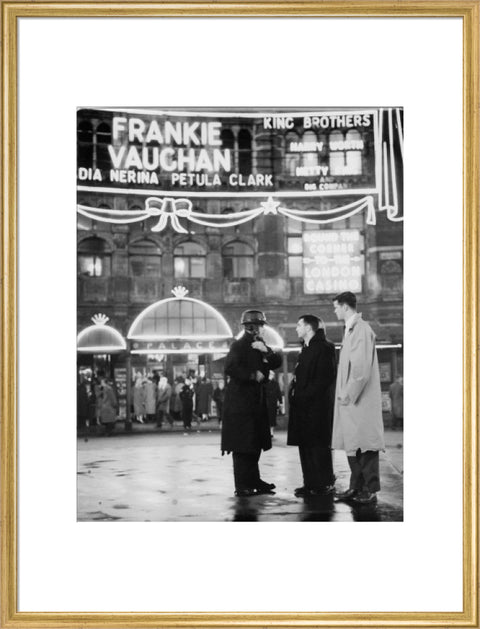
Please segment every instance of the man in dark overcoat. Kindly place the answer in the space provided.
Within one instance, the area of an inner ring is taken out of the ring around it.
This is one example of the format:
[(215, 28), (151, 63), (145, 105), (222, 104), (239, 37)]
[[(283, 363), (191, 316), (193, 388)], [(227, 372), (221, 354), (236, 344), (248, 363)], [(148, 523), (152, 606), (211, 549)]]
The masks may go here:
[(258, 465), (261, 451), (271, 449), (271, 439), (265, 387), (268, 379), (269, 371), (278, 368), (282, 361), (281, 354), (274, 351), (266, 345), (261, 337), (261, 327), (266, 324), (265, 316), (261, 311), (249, 310), (243, 313), (241, 323), (244, 327), (244, 335), (233, 342), (226, 358), (225, 374), (228, 379), (225, 391), (223, 414), (221, 444), (222, 452), (232, 452), (235, 488), (235, 495), (240, 496), (249, 496), (261, 493), (271, 493), (275, 485), (261, 480)]
[(296, 329), (297, 333), (303, 344), (289, 389), (289, 418), (287, 444), (298, 446), (303, 475), (304, 485), (295, 490), (296, 496), (317, 495), (327, 495), (334, 492), (334, 478), (331, 445), (335, 395), (336, 367), (335, 346), (326, 339), (323, 321), (309, 313), (299, 318)]

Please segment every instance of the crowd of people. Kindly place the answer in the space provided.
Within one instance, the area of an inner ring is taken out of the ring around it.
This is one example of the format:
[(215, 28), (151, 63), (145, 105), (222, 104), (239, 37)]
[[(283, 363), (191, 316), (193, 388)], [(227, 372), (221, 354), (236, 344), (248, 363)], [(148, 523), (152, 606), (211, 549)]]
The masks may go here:
[(92, 379), (85, 375), (81, 375), (77, 387), (77, 428), (80, 429), (104, 425), (105, 433), (110, 436), (113, 432), (118, 413), (118, 397), (113, 384), (105, 375), (101, 370)]
[(222, 420), (222, 412), (225, 387), (224, 380), (219, 380), (214, 387), (209, 377), (197, 378), (193, 371), (186, 375), (178, 375), (171, 384), (166, 376), (155, 373), (146, 377), (140, 372), (136, 372), (133, 388), (133, 420), (142, 423), (155, 422), (160, 429), (165, 423), (173, 426), (175, 421), (181, 421), (185, 430), (191, 430), (192, 422), (199, 424), (211, 420), (213, 416), (212, 400), (215, 403), (215, 415), (219, 424)]
[[(165, 376), (157, 372), (146, 375), (137, 370), (132, 383), (132, 402), (130, 412), (131, 421), (143, 424), (155, 424), (159, 429), (168, 424), (172, 428), (175, 422), (181, 422), (185, 430), (191, 430), (193, 421), (199, 424), (215, 418), (220, 425), (222, 420), (223, 404), (225, 393), (225, 381), (221, 379), (213, 385), (208, 377), (197, 378), (194, 372), (177, 376), (171, 384)], [(81, 374), (77, 388), (77, 423), (79, 429), (92, 426), (103, 426), (107, 435), (112, 433), (118, 416), (119, 404), (114, 382), (105, 377), (104, 372), (98, 372), (92, 379)]]

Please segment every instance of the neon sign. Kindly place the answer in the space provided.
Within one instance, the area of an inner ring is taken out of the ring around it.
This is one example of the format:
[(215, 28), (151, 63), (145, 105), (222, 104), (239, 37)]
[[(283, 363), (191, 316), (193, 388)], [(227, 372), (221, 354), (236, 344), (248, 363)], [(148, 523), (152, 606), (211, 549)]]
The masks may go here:
[[(209, 171), (230, 170), (232, 165), (230, 149), (219, 150), (222, 143), (220, 138), (221, 122), (173, 122), (169, 120), (160, 121), (155, 118), (147, 121), (137, 117), (114, 116), (112, 123), (112, 143), (107, 147), (113, 169), (134, 169), (151, 171), (160, 170), (168, 172), (187, 170), (197, 172), (205, 169)], [(207, 145), (214, 147), (210, 153), (204, 148), (184, 148), (192, 145), (203, 147)], [(118, 145), (126, 134), (129, 144)], [(164, 145), (174, 145), (179, 148), (166, 147), (160, 148)], [(140, 147), (133, 142), (144, 146)]]
[(94, 353), (98, 354), (103, 353), (116, 353), (127, 349), (125, 340), (118, 330), (106, 324), (110, 318), (101, 312), (90, 317), (94, 324), (81, 331), (77, 336), (77, 351), (85, 353)]
[(254, 219), (259, 216), (271, 214), (284, 216), (301, 222), (322, 225), (346, 219), (362, 211), (367, 211), (366, 224), (375, 224), (376, 220), (373, 198), (369, 196), (349, 204), (328, 210), (312, 211), (302, 211), (281, 207), (281, 203), (270, 197), (258, 207), (253, 209), (225, 214), (206, 214), (193, 211), (191, 201), (187, 199), (179, 199), (150, 197), (146, 201), (144, 210), (121, 211), (98, 208), (81, 205), (77, 206), (77, 211), (84, 216), (103, 222), (124, 224), (142, 221), (150, 217), (156, 216), (160, 219), (150, 230), (154, 232), (163, 231), (169, 223), (173, 229), (180, 233), (188, 233), (187, 229), (182, 226), (179, 220), (181, 218), (200, 225), (219, 228), (236, 226)]
[[(132, 341), (153, 342), (185, 341), (192, 342), (219, 341), (232, 338), (232, 331), (226, 320), (213, 306), (200, 300), (188, 297), (188, 289), (182, 286), (177, 286), (172, 289), (173, 298), (167, 298), (153, 303), (140, 313), (131, 325), (126, 337)], [(175, 326), (169, 331), (169, 320), (183, 320), (183, 326)], [(196, 325), (204, 319), (205, 329), (202, 334), (197, 330), (202, 326)], [(139, 345), (135, 348), (143, 349)]]
[[(343, 113), (324, 113), (319, 115), (304, 116), (302, 122), (304, 129), (334, 129), (360, 127), (370, 127), (372, 124), (372, 113), (357, 114)], [(267, 116), (263, 118), (263, 125), (264, 129), (274, 129), (278, 130), (295, 128), (295, 117), (282, 115), (277, 114), (273, 116)]]
[(159, 342), (149, 341), (134, 341), (132, 344), (131, 354), (154, 354), (158, 353), (163, 354), (186, 354), (227, 353), (229, 349), (229, 343), (225, 341), (205, 340), (193, 340), (157, 341)]
[(307, 152), (309, 153), (314, 152), (323, 152), (324, 142), (291, 142), (289, 146), (289, 152)]
[(126, 170), (134, 169), (152, 171), (159, 169), (168, 172), (178, 171), (182, 172), (186, 170), (190, 171), (199, 172), (205, 169), (209, 171), (218, 171), (222, 168), (227, 171), (231, 171), (231, 156), (229, 150), (221, 151), (215, 148), (210, 155), (206, 149), (197, 150), (180, 148), (176, 150), (170, 147), (161, 149), (157, 146), (139, 149), (135, 146), (128, 147), (122, 146), (116, 151), (111, 144), (108, 148), (114, 170), (122, 168)]
[[(91, 151), (80, 152), (77, 174), (78, 183), (122, 189), (140, 185), (165, 192), (181, 188), (189, 192), (205, 190), (240, 192), (246, 189), (271, 193), (274, 189), (283, 187), (286, 180), (299, 192), (311, 191), (313, 184), (316, 190), (327, 184), (332, 189), (356, 191), (360, 189), (376, 187), (375, 159), (372, 151), (364, 151), (367, 145), (372, 147), (376, 144), (378, 128), (376, 110), (368, 110), (358, 113), (317, 111), (306, 114), (261, 116), (258, 112), (240, 120), (234, 112), (212, 121), (205, 112), (156, 112), (146, 108), (141, 116), (138, 112), (124, 112), (111, 115), (107, 132), (95, 141), (91, 135)], [(330, 153), (355, 150), (362, 154), (364, 168), (352, 173), (356, 177), (345, 180), (347, 173), (335, 174), (330, 168)], [(336, 146), (331, 146), (323, 137), (311, 138), (317, 133), (329, 132), (333, 130), (348, 142), (348, 131), (355, 130), (359, 137), (358, 144), (349, 148), (341, 148), (341, 138), (335, 138)], [(107, 112), (101, 110), (83, 109), (78, 112), (79, 124), (90, 124)], [(294, 167), (298, 181), (292, 182), (292, 172), (288, 154), (301, 160)], [(277, 151), (281, 144), (284, 153), (281, 157)], [(295, 139), (285, 137), (291, 131)]]
[(221, 146), (220, 132), (221, 128), (221, 122), (185, 122), (159, 121), (155, 118), (148, 121), (135, 117), (114, 116), (113, 121), (113, 142), (120, 141), (128, 128), (128, 142), (144, 142), (149, 143), (187, 145), (191, 143), (198, 146), (207, 144)]
[[(319, 225), (345, 219), (360, 211), (367, 211), (367, 224), (375, 224), (375, 210), (384, 211), (390, 221), (401, 221), (401, 168), (403, 157), (403, 132), (401, 110), (389, 108), (346, 112), (323, 111), (265, 115), (258, 112), (173, 111), (148, 109), (116, 113), (105, 110), (83, 109), (78, 112), (79, 122), (90, 125), (101, 117), (110, 117), (109, 132), (86, 148), (87, 141), (80, 141), (77, 180), (77, 192), (84, 197), (77, 207), (78, 212), (96, 221), (124, 224), (142, 221), (155, 215), (159, 220), (151, 229), (159, 232), (170, 226), (179, 233), (187, 233), (188, 222), (211, 227), (232, 227), (269, 213)], [(212, 199), (256, 198), (254, 208), (220, 215), (194, 211), (192, 199), (204, 197)], [(340, 200), (332, 209), (306, 212), (294, 210), (288, 199), (346, 197), (358, 197), (346, 204)], [(135, 209), (128, 209), (128, 202), (100, 208), (86, 202), (90, 193), (106, 195), (135, 195)], [(248, 135), (247, 150), (240, 142), (241, 131)], [(138, 207), (138, 197), (147, 197), (143, 207)]]
[(337, 293), (343, 291), (362, 292), (362, 278), (364, 274), (364, 257), (362, 253), (362, 238), (359, 230), (329, 230), (327, 231), (308, 231), (303, 233), (303, 245), (304, 293), (309, 294), (320, 294)]

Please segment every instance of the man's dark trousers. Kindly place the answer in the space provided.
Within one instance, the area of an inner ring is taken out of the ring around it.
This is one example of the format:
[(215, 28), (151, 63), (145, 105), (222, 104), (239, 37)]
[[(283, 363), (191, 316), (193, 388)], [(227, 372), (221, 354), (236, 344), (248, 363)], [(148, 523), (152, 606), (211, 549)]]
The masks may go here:
[(347, 456), (351, 472), (350, 485), (350, 489), (358, 491), (368, 491), (372, 493), (376, 492), (380, 490), (379, 461), (379, 451), (361, 451), (359, 448), (354, 456)]
[(320, 490), (334, 484), (335, 477), (333, 472), (332, 455), (331, 448), (315, 445), (313, 446), (299, 446), (299, 452), (304, 481), (304, 485), (307, 489)]
[(253, 489), (258, 487), (260, 480), (260, 476), (258, 464), (261, 452), (260, 448), (258, 451), (245, 453), (239, 452), (232, 452), (233, 461), (235, 489), (237, 490)]

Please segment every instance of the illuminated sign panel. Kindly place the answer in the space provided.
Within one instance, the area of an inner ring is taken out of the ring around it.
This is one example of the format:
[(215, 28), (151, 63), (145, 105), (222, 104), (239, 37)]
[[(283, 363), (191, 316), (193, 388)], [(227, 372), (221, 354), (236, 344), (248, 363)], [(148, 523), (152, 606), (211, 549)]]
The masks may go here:
[(185, 354), (228, 353), (230, 343), (226, 341), (212, 340), (214, 341), (200, 340), (193, 340), (187, 341), (183, 340), (167, 341), (133, 341), (131, 348), (133, 354), (143, 354), (152, 355), (156, 353), (165, 354), (176, 353)]
[(340, 230), (308, 231), (303, 233), (303, 261), (304, 293), (309, 294), (324, 294), (337, 293), (348, 290), (357, 293), (362, 291), (362, 278), (364, 271), (363, 240), (359, 230)]
[(78, 111), (78, 154), (77, 181), (79, 186), (120, 189), (136, 188), (167, 192), (175, 191), (211, 193), (216, 192), (273, 192), (286, 188), (299, 192), (346, 191), (376, 189), (375, 170), (376, 114), (373, 110), (357, 111), (315, 111), (292, 115), (273, 113), (268, 115), (257, 112), (248, 115), (217, 113), (131, 111), (123, 112), (82, 109)]

